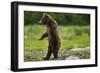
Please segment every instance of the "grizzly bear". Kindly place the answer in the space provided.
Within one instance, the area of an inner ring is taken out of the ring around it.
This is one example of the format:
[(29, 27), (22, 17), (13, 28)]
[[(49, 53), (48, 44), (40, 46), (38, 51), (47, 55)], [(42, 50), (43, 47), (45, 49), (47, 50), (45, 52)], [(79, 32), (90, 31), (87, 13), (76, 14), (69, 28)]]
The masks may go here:
[(46, 24), (47, 30), (44, 34), (43, 34), (39, 40), (41, 40), (46, 37), (48, 37), (48, 51), (46, 57), (42, 58), (45, 60), (48, 60), (53, 52), (54, 59), (57, 59), (58, 57), (58, 52), (61, 44), (60, 37), (58, 29), (58, 25), (56, 21), (49, 15), (47, 13), (43, 13), (43, 15), (40, 21), (40, 23), (44, 24), (45, 26)]

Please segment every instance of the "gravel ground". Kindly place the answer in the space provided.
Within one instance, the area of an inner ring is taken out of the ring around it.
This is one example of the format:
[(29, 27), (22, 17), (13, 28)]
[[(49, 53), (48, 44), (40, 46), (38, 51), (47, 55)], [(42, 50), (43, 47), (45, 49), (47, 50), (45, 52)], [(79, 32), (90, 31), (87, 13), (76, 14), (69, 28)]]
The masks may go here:
[[(70, 60), (83, 59), (89, 59), (90, 57), (90, 48), (88, 47), (84, 48), (74, 48), (68, 51), (61, 49), (60, 50), (58, 56), (59, 54), (59, 58), (56, 60)], [(45, 56), (47, 52), (48, 51), (25, 51), (24, 56), (24, 61), (43, 61), (43, 59), (41, 58), (45, 57)], [(53, 56), (51, 56), (50, 60), (53, 60)]]

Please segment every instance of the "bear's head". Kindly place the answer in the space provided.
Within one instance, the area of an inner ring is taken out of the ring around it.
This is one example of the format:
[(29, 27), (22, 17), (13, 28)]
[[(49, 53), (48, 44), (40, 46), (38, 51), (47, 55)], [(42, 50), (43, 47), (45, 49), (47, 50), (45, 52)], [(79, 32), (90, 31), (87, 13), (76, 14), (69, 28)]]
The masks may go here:
[(53, 18), (49, 15), (47, 13), (43, 13), (43, 15), (39, 22), (39, 23), (48, 25), (52, 22)]

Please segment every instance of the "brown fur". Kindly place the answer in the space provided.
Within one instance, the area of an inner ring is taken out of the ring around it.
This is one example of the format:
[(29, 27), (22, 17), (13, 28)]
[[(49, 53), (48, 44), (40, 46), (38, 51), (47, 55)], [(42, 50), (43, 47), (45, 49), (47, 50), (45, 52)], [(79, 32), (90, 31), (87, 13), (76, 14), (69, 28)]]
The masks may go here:
[(45, 58), (44, 57), (45, 60), (49, 59), (52, 53), (53, 53), (54, 58), (58, 58), (58, 52), (60, 47), (61, 41), (60, 40), (60, 36), (58, 30), (58, 25), (56, 21), (49, 15), (47, 14), (43, 14), (43, 15), (40, 21), (41, 23), (46, 25), (47, 26), (47, 30), (42, 36), (40, 39), (41, 40), (46, 37), (48, 37), (48, 44), (49, 42), (48, 48), (48, 52)]

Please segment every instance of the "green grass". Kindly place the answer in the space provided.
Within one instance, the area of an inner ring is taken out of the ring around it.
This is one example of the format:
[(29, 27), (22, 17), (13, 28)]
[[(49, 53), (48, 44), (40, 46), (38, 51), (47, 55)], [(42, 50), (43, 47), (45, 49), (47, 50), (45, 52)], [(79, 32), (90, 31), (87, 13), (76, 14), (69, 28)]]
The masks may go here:
[[(68, 50), (70, 49), (79, 47), (82, 48), (89, 46), (90, 46), (90, 30), (89, 26), (59, 26), (59, 29), (61, 37), (61, 49)], [(29, 26), (25, 26), (24, 29), (24, 43), (25, 41), (24, 45), (25, 43), (24, 49), (25, 47), (25, 51), (46, 51), (48, 46), (48, 42), (47, 38), (44, 39), (40, 41), (38, 40), (41, 36), (46, 30), (46, 26), (40, 25), (27, 25)]]

